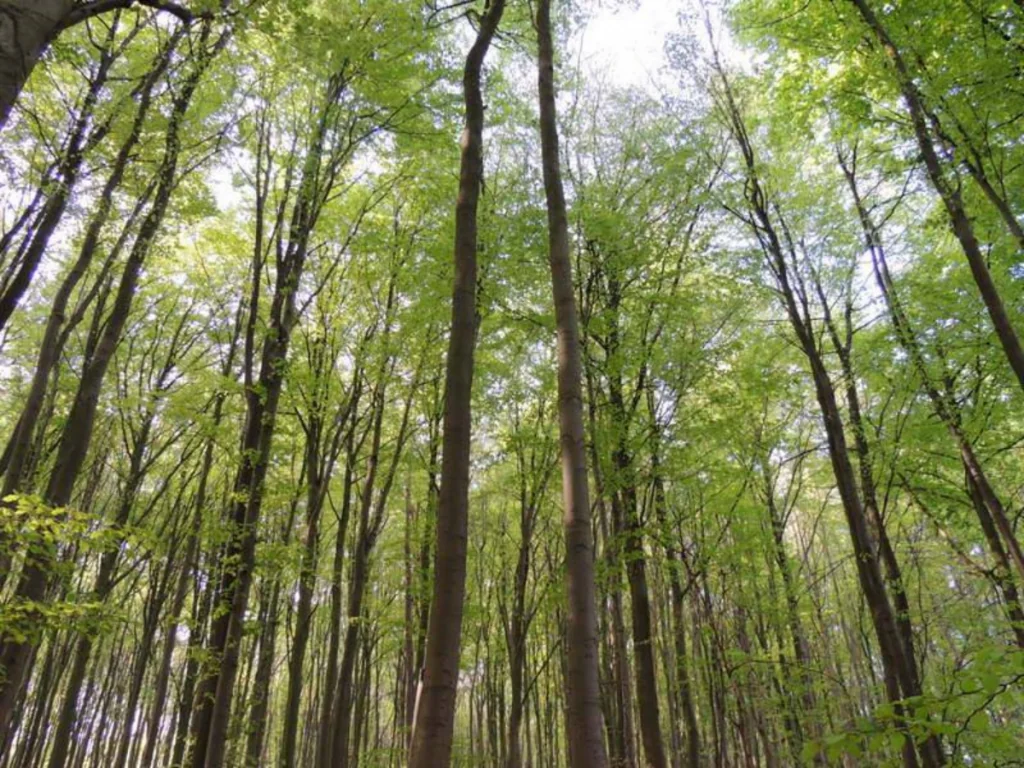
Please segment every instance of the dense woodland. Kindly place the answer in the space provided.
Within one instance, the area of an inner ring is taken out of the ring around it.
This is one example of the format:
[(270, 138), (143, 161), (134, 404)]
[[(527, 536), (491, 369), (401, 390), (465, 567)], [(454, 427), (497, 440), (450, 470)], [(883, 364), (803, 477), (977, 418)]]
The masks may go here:
[(2, 0), (0, 25), (0, 768), (459, 766), (558, 767), (1012, 766), (1024, 764), (1024, 9), (1022, 0), (681, 0), (658, 68), (642, 88), (582, 60), (579, 44), (594, 13), (632, 12), (631, 3), (535, 0)]

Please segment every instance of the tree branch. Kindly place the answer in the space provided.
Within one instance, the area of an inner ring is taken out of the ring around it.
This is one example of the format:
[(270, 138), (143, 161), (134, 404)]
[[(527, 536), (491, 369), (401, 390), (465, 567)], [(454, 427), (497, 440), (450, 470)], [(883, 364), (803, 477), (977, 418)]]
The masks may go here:
[(195, 15), (185, 7), (173, 2), (163, 2), (159, 0), (94, 0), (85, 4), (77, 6), (65, 17), (58, 27), (57, 32), (62, 31), (98, 15), (115, 10), (128, 8), (136, 4), (172, 14), (185, 24), (189, 24), (195, 19)]

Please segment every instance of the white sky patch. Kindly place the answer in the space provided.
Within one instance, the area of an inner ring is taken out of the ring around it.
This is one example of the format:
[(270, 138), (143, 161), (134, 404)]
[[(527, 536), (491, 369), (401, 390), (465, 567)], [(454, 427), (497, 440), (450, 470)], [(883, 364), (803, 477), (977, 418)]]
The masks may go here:
[(574, 54), (585, 76), (599, 74), (617, 87), (642, 89), (655, 95), (676, 79), (666, 73), (665, 44), (670, 35), (681, 33), (697, 41), (699, 50), (710, 59), (711, 45), (704, 27), (704, 13), (709, 14), (716, 47), (725, 65), (750, 73), (755, 64), (751, 50), (737, 46), (724, 22), (721, 4), (716, 0), (640, 0), (597, 11), (576, 35)]
[(207, 176), (207, 183), (215, 199), (216, 204), (220, 210), (224, 211), (236, 208), (242, 199), (241, 190), (235, 184), (231, 168), (220, 162), (211, 168)]
[(625, 7), (600, 10), (579, 34), (580, 44), (578, 51), (584, 72), (603, 71), (617, 86), (650, 89), (665, 61), (664, 46), (667, 36), (678, 29), (678, 14), (683, 4), (658, 0), (640, 0), (637, 7)]

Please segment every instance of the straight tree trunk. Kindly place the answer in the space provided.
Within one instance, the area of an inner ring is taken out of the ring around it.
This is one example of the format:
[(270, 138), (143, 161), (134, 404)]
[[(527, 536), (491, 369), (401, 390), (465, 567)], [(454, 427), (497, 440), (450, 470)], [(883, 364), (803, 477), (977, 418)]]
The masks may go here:
[[(908, 711), (902, 700), (920, 696), (922, 691), (909, 663), (895, 612), (890, 601), (851, 459), (835, 389), (823, 359), (812, 321), (804, 283), (789, 261), (795, 256), (792, 246), (784, 246), (758, 173), (755, 155), (741, 115), (724, 72), (716, 58), (716, 69), (722, 81), (724, 108), (731, 132), (741, 152), (747, 175), (746, 193), (754, 227), (792, 329), (809, 365), (829, 450), (829, 458), (847, 521), (861, 590), (870, 610), (872, 623), (881, 653), (887, 695), (899, 717)], [(920, 746), (925, 768), (944, 765), (945, 759), (936, 739), (932, 738)], [(912, 736), (905, 730), (903, 757), (906, 768), (918, 767), (918, 752)]]
[[(299, 714), (304, 677), (303, 668), (312, 625), (313, 612), (312, 604), (320, 542), (320, 521), (334, 467), (342, 446), (347, 424), (355, 411), (361, 370), (357, 364), (353, 377), (352, 388), (331, 435), (325, 436), (330, 445), (325, 446), (323, 404), (317, 396), (310, 405), (310, 414), (306, 431), (306, 459), (308, 479), (306, 499), (307, 528), (299, 579), (294, 636), (288, 668), (288, 683), (284, 715), (280, 764), (284, 768), (294, 768), (299, 726)], [(333, 374), (333, 368), (328, 368), (325, 344), (317, 343), (315, 375), (319, 381)], [(323, 393), (318, 383), (316, 392)]]
[(330, 596), (330, 623), (327, 656), (327, 662), (319, 720), (320, 725), (317, 742), (317, 765), (321, 768), (331, 768), (334, 731), (333, 712), (338, 673), (338, 665), (341, 642), (342, 588), (345, 545), (350, 514), (355, 477), (356, 450), (354, 438), (355, 424), (353, 420), (346, 435), (346, 460), (342, 496), (342, 510), (337, 524)]
[(445, 409), (440, 494), (436, 525), (435, 574), (422, 686), (409, 759), (409, 768), (445, 768), (450, 764), (458, 676), (466, 572), (472, 379), (476, 326), (477, 238), (477, 207), (483, 179), (482, 141), (484, 109), (481, 87), (482, 65), (505, 8), (505, 0), (488, 0), (475, 40), (466, 58), (463, 79), (465, 125), (461, 141), (460, 179), (455, 218), (455, 275), (452, 304), (452, 321), (446, 365)]
[[(4, 499), (21, 491), (31, 453), (32, 436), (38, 425), (51, 376), (63, 346), (59, 341), (66, 324), (67, 307), (73, 292), (91, 264), (99, 243), (100, 234), (111, 213), (114, 193), (120, 186), (129, 161), (139, 141), (152, 99), (154, 87), (169, 65), (172, 51), (182, 36), (176, 32), (161, 51), (139, 90), (139, 99), (133, 124), (119, 150), (88, 225), (76, 260), (61, 282), (51, 306), (28, 394), (12, 437), (8, 444), (6, 468), (0, 499)], [(6, 580), (10, 566), (10, 549), (0, 544), (0, 589)]]
[[(273, 583), (269, 587), (270, 593), (264, 609), (260, 611), (262, 628), (260, 636), (258, 658), (251, 696), (251, 704), (246, 724), (247, 732), (244, 765), (248, 768), (257, 768), (262, 765), (266, 727), (270, 705), (270, 698), (276, 649), (277, 619), (279, 608), (281, 585), (279, 579), (273, 578)], [(293, 516), (295, 509), (294, 504), (291, 511)]]
[(593, 547), (583, 414), (581, 350), (572, 274), (566, 207), (561, 176), (555, 102), (554, 55), (551, 31), (550, 0), (540, 0), (537, 11), (539, 108), (543, 172), (548, 221), (549, 257), (558, 341), (558, 394), (563, 486), (564, 523), (567, 557), (568, 593), (567, 640), (567, 716), (569, 756), (573, 768), (603, 768), (608, 765), (601, 705)]
[(1019, 577), (1024, 579), (1024, 554), (1003, 506), (990, 484), (984, 469), (961, 426), (958, 407), (953, 399), (939, 390), (931, 377), (917, 334), (903, 308), (894, 286), (881, 236), (859, 192), (856, 177), (855, 157), (849, 162), (840, 154), (839, 161), (852, 195), (872, 262), (875, 280), (884, 299), (898, 342), (907, 354), (918, 377), (920, 386), (932, 404), (932, 408), (956, 443), (965, 472), (969, 494), (997, 565), (996, 578), (1019, 642), (1024, 642), (1024, 631), (1016, 627), (1016, 617), (1023, 614), (1012, 575), (1011, 563), (1016, 567)]
[[(689, 654), (687, 648), (685, 610), (685, 593), (680, 575), (683, 560), (676, 548), (667, 543), (665, 550), (669, 580), (675, 662), (674, 672), (679, 704), (682, 710), (685, 732), (685, 765), (689, 768), (700, 768), (700, 738), (693, 693), (689, 672)], [(667, 504), (664, 482), (661, 472), (660, 437), (655, 433), (651, 454), (652, 481), (656, 516), (667, 542), (672, 540), (668, 525)], [(653, 396), (648, 396), (652, 420), (655, 421)]]
[[(355, 670), (360, 641), (365, 645), (369, 639), (366, 635), (367, 610), (364, 604), (369, 578), (370, 560), (383, 525), (386, 507), (401, 458), (408, 431), (412, 402), (419, 384), (419, 372), (415, 374), (405, 403), (392, 457), (383, 474), (379, 492), (376, 487), (388, 379), (393, 373), (393, 362), (388, 353), (396, 296), (393, 274), (386, 305), (382, 360), (377, 372), (378, 379), (373, 396), (373, 432), (362, 496), (349, 595), (348, 618), (334, 707), (333, 767), (346, 768), (349, 763), (349, 736), (356, 691)], [(357, 755), (359, 733), (357, 728), (354, 746)]]
[[(95, 118), (95, 110), (108, 79), (112, 67), (120, 52), (114, 45), (118, 26), (116, 20), (110, 26), (96, 69), (90, 79), (86, 93), (65, 143), (63, 154), (56, 168), (56, 177), (43, 182), (53, 188), (45, 201), (25, 245), (18, 267), (0, 293), (0, 331), (6, 326), (30, 284), (51, 240), (63, 218), (80, 175), (87, 150), (100, 142), (112, 126), (112, 115), (89, 130)], [(0, 23), (3, 23), (3, 11), (0, 9)]]
[(631, 623), (641, 735), (646, 763), (651, 768), (668, 768), (661, 731), (657, 687), (657, 674), (653, 649), (652, 624), (643, 536), (639, 521), (638, 499), (633, 462), (628, 442), (630, 415), (625, 402), (623, 379), (618, 359), (620, 355), (619, 315), (622, 295), (620, 281), (617, 275), (608, 278), (608, 306), (610, 315), (607, 350), (610, 361), (608, 376), (608, 398), (613, 421), (614, 444), (612, 458), (618, 481), (611, 500), (616, 535), (621, 541), (630, 593)]
[[(202, 680), (197, 690), (193, 725), (192, 768), (220, 768), (224, 764), (230, 714), (242, 643), (242, 631), (255, 560), (258, 524), (261, 514), (265, 482), (277, 418), (291, 336), (299, 316), (296, 296), (309, 252), (309, 245), (321, 208), (317, 201), (325, 194), (321, 185), (333, 183), (329, 174), (322, 174), (326, 144), (336, 120), (338, 103), (348, 84), (344, 68), (330, 78), (304, 165), (288, 231), (287, 244), (278, 258), (275, 286), (260, 357), (258, 383), (247, 386), (241, 465), (237, 470), (229, 515), (233, 531), (226, 558), (231, 565), (222, 571), (218, 595), (227, 609), (213, 620), (207, 647), (217, 662), (216, 669)], [(252, 330), (256, 309), (252, 306), (246, 345), (248, 365), (252, 350)]]

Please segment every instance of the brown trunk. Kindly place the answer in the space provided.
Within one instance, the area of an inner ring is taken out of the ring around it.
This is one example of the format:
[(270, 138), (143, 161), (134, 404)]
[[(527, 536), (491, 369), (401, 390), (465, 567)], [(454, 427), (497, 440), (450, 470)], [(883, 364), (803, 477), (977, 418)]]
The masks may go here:
[(604, 768), (608, 763), (604, 740), (600, 687), (593, 548), (583, 414), (581, 349), (572, 274), (566, 207), (561, 177), (555, 101), (554, 62), (549, 0), (540, 0), (537, 12), (539, 109), (543, 172), (548, 221), (549, 257), (558, 341), (558, 393), (568, 585), (567, 648), (567, 720), (570, 764), (575, 768)]
[(170, 767), (177, 768), (187, 765), (186, 752), (194, 703), (195, 694), (202, 670), (199, 660), (208, 630), (209, 617), (213, 606), (213, 597), (212, 590), (200, 589), (197, 581), (190, 633), (185, 655), (185, 667), (178, 704), (177, 720), (171, 754)]
[[(402, 711), (402, 726), (406, 729), (402, 732), (401, 743), (408, 748), (415, 711), (415, 701), (418, 673), (415, 663), (414, 652), (415, 591), (416, 585), (414, 580), (415, 568), (412, 546), (413, 531), (416, 525), (417, 509), (412, 501), (410, 488), (407, 480), (405, 505), (406, 509), (403, 549), (403, 557), (405, 570), (404, 579), (403, 645), (401, 664), (402, 675), (398, 678), (402, 683), (403, 690), (399, 689), (395, 703), (396, 712)], [(398, 729), (398, 718), (396, 713), (395, 723), (396, 733)]]
[[(689, 657), (687, 648), (685, 612), (684, 608), (685, 594), (681, 578), (682, 558), (675, 547), (666, 543), (665, 550), (669, 580), (675, 662), (674, 672), (679, 704), (682, 710), (685, 729), (685, 756), (687, 768), (700, 768), (700, 738), (693, 693), (688, 669)], [(662, 534), (667, 542), (672, 541), (672, 534), (668, 527), (667, 505), (663, 478), (661, 472), (660, 437), (656, 430), (651, 451), (652, 482), (656, 517), (663, 530)], [(648, 399), (651, 416), (657, 430), (653, 395), (649, 394)]]
[[(9, 274), (11, 280), (5, 281), (0, 297), (0, 331), (4, 328), (27, 290), (55, 232), (62, 220), (79, 177), (87, 150), (103, 140), (112, 126), (112, 116), (89, 130), (101, 94), (104, 89), (113, 64), (123, 50), (125, 42), (115, 48), (115, 38), (119, 27), (116, 17), (106, 36), (96, 69), (91, 78), (84, 98), (73, 123), (62, 157), (56, 167), (55, 177), (42, 182), (52, 188), (19, 255), (21, 260), (11, 264), (11, 271), (17, 263), (17, 270)], [(133, 31), (129, 31), (126, 42), (132, 40), (137, 28)]]
[[(222, 571), (218, 594), (225, 610), (213, 620), (207, 647), (218, 665), (198, 686), (192, 726), (193, 741), (192, 768), (220, 768), (224, 762), (233, 692), (237, 676), (244, 618), (255, 562), (256, 543), (267, 472), (292, 331), (298, 319), (296, 295), (308, 255), (308, 245), (321, 210), (319, 202), (337, 174), (322, 174), (325, 146), (338, 114), (338, 103), (348, 83), (344, 64), (341, 71), (330, 78), (305, 161), (283, 252), (279, 252), (273, 297), (261, 352), (258, 383), (247, 382), (246, 411), (241, 464), (236, 474), (229, 518), (233, 529), (227, 552), (228, 567)], [(252, 305), (246, 340), (247, 365), (251, 362), (256, 305)], [(256, 262), (262, 257), (260, 243), (256, 243)], [(331, 154), (339, 162), (344, 154)], [(259, 279), (255, 269), (252, 280)]]
[(452, 304), (452, 320), (446, 367), (445, 407), (440, 494), (436, 525), (435, 577), (421, 692), (409, 760), (409, 768), (443, 768), (450, 765), (466, 576), (471, 399), (476, 323), (477, 241), (477, 207), (483, 176), (482, 139), (484, 108), (481, 90), (481, 67), (505, 8), (505, 0), (489, 0), (464, 67), (465, 128), (462, 134), (459, 189), (455, 218), (455, 275)]
[[(247, 733), (244, 765), (248, 768), (257, 768), (265, 763), (262, 759), (265, 733), (270, 701), (270, 690), (274, 666), (276, 645), (277, 625), (281, 586), (279, 580), (274, 579), (273, 584), (269, 585), (270, 595), (263, 609), (259, 613), (262, 627), (259, 640), (259, 652), (251, 696), (251, 703), (247, 720)], [(293, 516), (295, 507), (291, 509)]]
[(346, 460), (342, 496), (342, 510), (337, 524), (330, 596), (330, 624), (327, 657), (327, 667), (319, 716), (319, 729), (317, 743), (317, 767), (327, 768), (331, 767), (334, 730), (333, 712), (338, 673), (339, 652), (341, 643), (342, 587), (345, 545), (351, 510), (355, 471), (356, 451), (354, 436), (355, 424), (353, 419), (346, 434)]
[[(530, 685), (526, 678), (527, 640), (536, 607), (528, 602), (528, 588), (530, 576), (534, 531), (540, 506), (554, 468), (554, 444), (549, 447), (547, 441), (537, 444), (531, 442), (531, 433), (523, 432), (518, 409), (513, 409), (514, 429), (512, 438), (516, 460), (519, 500), (519, 542), (512, 587), (512, 607), (505, 624), (511, 698), (508, 716), (504, 754), (504, 768), (522, 768), (521, 729)], [(542, 399), (536, 413), (536, 426), (543, 430), (548, 414)], [(501, 695), (501, 713), (504, 720), (504, 684), (498, 680), (498, 688)]]
[(585, 372), (587, 390), (588, 420), (592, 435), (589, 444), (599, 515), (599, 529), (603, 543), (602, 560), (608, 574), (608, 582), (604, 587), (607, 610), (603, 615), (607, 628), (606, 662), (608, 681), (603, 697), (610, 765), (616, 768), (636, 768), (632, 704), (633, 700), (622, 599), (622, 569), (619, 560), (619, 541), (612, 535), (607, 504), (605, 500), (607, 493), (599, 459), (600, 452), (597, 437), (597, 394), (591, 365), (586, 365)]
[[(990, 485), (986, 474), (960, 425), (958, 407), (952, 398), (942, 393), (933, 381), (917, 336), (896, 293), (881, 237), (859, 192), (856, 177), (856, 153), (848, 162), (840, 153), (839, 161), (852, 194), (867, 246), (871, 254), (874, 276), (884, 299), (899, 343), (907, 354), (920, 381), (920, 385), (932, 404), (933, 409), (957, 444), (967, 478), (968, 489), (982, 528), (998, 566), (1003, 569), (1001, 592), (1011, 617), (1022, 612), (1010, 571), (1010, 561), (1016, 567), (1019, 575), (1024, 579), (1024, 555), (1001, 502)], [(1007, 592), (1005, 578), (1010, 580), (1011, 589)]]
[(1010, 569), (1010, 564), (1001, 543), (998, 532), (989, 513), (980, 490), (970, 473), (966, 472), (966, 482), (969, 494), (996, 565), (991, 571), (991, 577), (1006, 607), (1008, 618), (1018, 646), (1024, 650), (1024, 611), (1021, 606), (1018, 590)]
[(651, 613), (643, 538), (639, 520), (638, 497), (628, 439), (630, 415), (625, 402), (621, 372), (618, 367), (620, 351), (619, 330), (619, 314), (621, 303), (621, 287), (617, 277), (608, 277), (608, 297), (610, 330), (608, 336), (608, 356), (613, 359), (609, 367), (609, 403), (611, 408), (615, 438), (612, 458), (619, 486), (612, 495), (612, 506), (616, 537), (621, 541), (630, 593), (633, 648), (640, 719), (640, 728), (646, 764), (652, 768), (667, 768), (662, 736), (657, 691), (657, 673), (654, 656)]
[(138, 751), (143, 722), (135, 718), (145, 679), (145, 675), (153, 649), (160, 614), (167, 599), (170, 581), (170, 563), (166, 563), (163, 575), (151, 574), (150, 583), (155, 583), (148, 596), (144, 614), (142, 631), (136, 648), (129, 681), (127, 695), (124, 702), (122, 719), (123, 725), (118, 739), (109, 746), (116, 746), (112, 759), (108, 758), (107, 763), (112, 768), (124, 768), (124, 765), (139, 766)]
[[(89, 223), (76, 260), (61, 282), (51, 306), (27, 398), (7, 449), (6, 472), (0, 500), (21, 491), (31, 453), (32, 436), (37, 427), (52, 372), (57, 363), (63, 345), (59, 340), (65, 327), (67, 307), (75, 288), (88, 269), (96, 252), (101, 232), (110, 215), (115, 191), (119, 188), (129, 161), (139, 141), (152, 99), (154, 87), (170, 63), (171, 53), (182, 34), (176, 33), (163, 48), (139, 90), (139, 100), (134, 121), (127, 137), (120, 148)], [(0, 587), (4, 585), (10, 566), (10, 553), (0, 553)]]
[(351, 391), (332, 432), (324, 435), (325, 425), (322, 397), (326, 395), (319, 382), (332, 375), (325, 343), (320, 340), (314, 344), (314, 374), (318, 383), (313, 386), (317, 394), (310, 404), (308, 422), (306, 429), (306, 460), (309, 479), (306, 497), (307, 528), (302, 562), (300, 570), (294, 635), (288, 667), (288, 684), (283, 723), (281, 755), (279, 762), (282, 768), (292, 768), (295, 764), (302, 688), (304, 680), (303, 667), (312, 625), (313, 610), (312, 604), (320, 542), (320, 521), (334, 467), (343, 444), (342, 439), (357, 400), (357, 377), (361, 375), (360, 366), (356, 366)]
[(369, 579), (370, 559), (384, 524), (386, 507), (401, 458), (407, 435), (412, 404), (419, 382), (419, 370), (415, 373), (405, 403), (392, 457), (385, 470), (379, 491), (375, 485), (380, 453), (382, 424), (385, 409), (388, 380), (393, 374), (393, 360), (387, 357), (396, 298), (395, 281), (397, 274), (393, 274), (388, 293), (382, 355), (373, 396), (373, 432), (365, 482), (362, 495), (348, 603), (348, 619), (333, 713), (334, 725), (332, 765), (336, 768), (345, 768), (349, 763), (349, 740), (355, 689), (354, 673), (360, 641), (366, 642), (364, 622), (366, 617), (365, 594)]
[(815, 287), (821, 303), (824, 322), (840, 363), (840, 367), (845, 386), (845, 392), (850, 425), (854, 436), (854, 444), (857, 457), (863, 505), (873, 529), (888, 586), (891, 592), (909, 677), (918, 690), (921, 686), (921, 677), (918, 667), (909, 605), (901, 569), (886, 528), (879, 506), (870, 447), (861, 409), (852, 362), (853, 327), (852, 300), (847, 293), (844, 316), (845, 333), (842, 337), (835, 323), (821, 281), (814, 275)]

